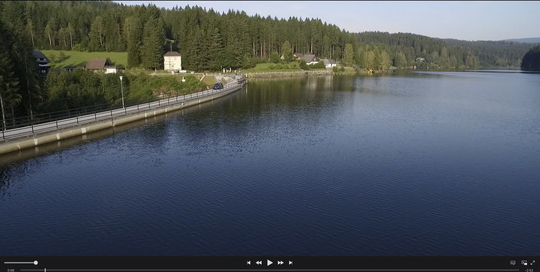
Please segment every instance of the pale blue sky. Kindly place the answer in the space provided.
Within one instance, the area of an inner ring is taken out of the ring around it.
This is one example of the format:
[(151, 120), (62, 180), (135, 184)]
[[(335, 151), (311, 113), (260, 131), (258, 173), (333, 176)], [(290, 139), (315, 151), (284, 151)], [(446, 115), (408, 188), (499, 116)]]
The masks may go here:
[(139, 5), (152, 3), (159, 7), (170, 8), (176, 6), (183, 7), (187, 5), (211, 8), (218, 12), (226, 12), (230, 9), (244, 11), (249, 15), (259, 14), (264, 17), (268, 16), (287, 19), (293, 16), (300, 18), (318, 18), (325, 22), (335, 25), (350, 32), (381, 31), (393, 33), (406, 32), (441, 38), (451, 38), (467, 40), (497, 40), (519, 38), (540, 37), (540, 1), (438, 1), (434, 2), (414, 1), (332, 1), (218, 1), (113, 1), (130, 5)]

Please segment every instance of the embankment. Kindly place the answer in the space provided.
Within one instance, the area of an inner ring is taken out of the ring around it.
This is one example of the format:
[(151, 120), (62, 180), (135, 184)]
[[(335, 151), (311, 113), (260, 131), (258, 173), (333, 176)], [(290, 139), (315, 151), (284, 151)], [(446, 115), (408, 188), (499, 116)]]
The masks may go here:
[(0, 155), (32, 148), (36, 148), (41, 145), (49, 144), (58, 141), (78, 136), (85, 135), (112, 128), (130, 123), (164, 114), (207, 102), (228, 95), (241, 89), (243, 85), (238, 85), (229, 90), (197, 99), (189, 100), (181, 103), (173, 104), (143, 112), (139, 112), (135, 114), (115, 117), (109, 119), (80, 125), (50, 132), (10, 140), (0, 144)]

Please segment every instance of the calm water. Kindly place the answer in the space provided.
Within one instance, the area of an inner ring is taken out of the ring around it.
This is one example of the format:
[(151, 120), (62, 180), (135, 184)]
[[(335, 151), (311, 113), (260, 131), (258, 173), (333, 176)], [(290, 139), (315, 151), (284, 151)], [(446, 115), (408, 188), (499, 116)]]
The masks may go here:
[(80, 145), (0, 166), (0, 255), (295, 255), (540, 255), (540, 74), (472, 72), (428, 72), (383, 77), (316, 77), (275, 81), (251, 81), (245, 89), (211, 104), (177, 113), (160, 120)]

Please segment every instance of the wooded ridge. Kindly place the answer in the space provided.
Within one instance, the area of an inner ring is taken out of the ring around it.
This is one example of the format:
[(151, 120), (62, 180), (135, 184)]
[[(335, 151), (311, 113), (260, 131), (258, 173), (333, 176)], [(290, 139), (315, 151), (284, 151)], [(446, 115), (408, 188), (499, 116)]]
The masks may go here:
[[(281, 55), (288, 52), (310, 53), (319, 57), (340, 60), (349, 65), (355, 64), (367, 69), (385, 69), (390, 66), (409, 67), (416, 65), (420, 68), (462, 68), (480, 66), (520, 66), (521, 58), (531, 46), (515, 42), (471, 42), (447, 39), (443, 40), (409, 33), (392, 34), (381, 32), (350, 33), (340, 28), (317, 19), (291, 17), (287, 20), (274, 17), (248, 16), (245, 12), (230, 10), (225, 14), (195, 6), (177, 7), (168, 10), (154, 6), (127, 6), (107, 1), (93, 2), (67, 1), (40, 1), (12, 2), (0, 2), (5, 22), (28, 34), (32, 47), (39, 49), (128, 52), (128, 67), (160, 68), (162, 64), (162, 54), (171, 49), (183, 55), (183, 67), (192, 70), (218, 70), (222, 67), (242, 68), (253, 67), (255, 63), (268, 59), (273, 52)], [(347, 51), (348, 43), (352, 47)]]
[[(342, 65), (364, 70), (384, 71), (391, 68), (444, 69), (468, 68), (482, 66), (522, 66), (521, 58), (533, 45), (506, 41), (482, 41), (472, 42), (447, 39), (439, 39), (408, 33), (391, 34), (383, 32), (352, 33), (317, 19), (292, 17), (285, 19), (248, 15), (244, 12), (231, 10), (221, 13), (195, 6), (177, 7), (170, 9), (159, 8), (154, 5), (128, 6), (107, 1), (1, 1), (0, 6), (0, 89), (7, 116), (31, 116), (33, 112), (39, 112), (83, 106), (87, 104), (104, 103), (113, 104), (118, 103), (117, 79), (108, 75), (92, 75), (84, 71), (68, 74), (63, 71), (52, 71), (46, 78), (38, 74), (36, 62), (32, 55), (33, 49), (48, 50), (64, 50), (98, 52), (127, 52), (127, 68), (163, 69), (163, 55), (170, 50), (179, 52), (182, 57), (182, 68), (191, 71), (219, 71), (223, 68), (238, 69), (252, 68), (258, 63), (281, 61), (281, 55), (286, 66), (295, 53), (312, 54), (321, 59), (333, 59)], [(135, 76), (126, 76), (125, 89), (128, 98), (138, 100), (152, 97), (152, 87), (148, 85), (151, 80), (141, 81)], [(166, 85), (190, 90), (197, 87), (196, 81), (186, 84), (171, 81)], [(163, 81), (152, 84), (162, 86)]]

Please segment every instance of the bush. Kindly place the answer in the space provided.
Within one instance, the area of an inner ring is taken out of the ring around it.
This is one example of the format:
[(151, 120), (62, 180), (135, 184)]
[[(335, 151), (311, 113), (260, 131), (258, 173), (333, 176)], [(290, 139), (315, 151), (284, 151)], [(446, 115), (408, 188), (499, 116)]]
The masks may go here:
[(59, 56), (59, 61), (62, 61), (68, 58), (63, 51), (60, 51)]
[(275, 68), (278, 69), (283, 69), (283, 65), (281, 64), (277, 64)]
[(339, 72), (339, 69), (335, 66), (332, 68), (333, 72)]
[(300, 68), (303, 70), (309, 70), (310, 68), (306, 63), (304, 60), (301, 60), (300, 64)]
[(74, 51), (80, 51), (78, 52), (84, 51), (84, 50), (81, 45), (82, 44), (75, 44), (72, 48), (71, 50)]
[(325, 67), (324, 62), (321, 61), (315, 64), (311, 65), (312, 67), (312, 69), (324, 69)]
[(280, 61), (280, 57), (278, 53), (274, 51), (274, 52), (271, 53), (270, 58), (271, 62), (275, 63), (279, 63)]
[(341, 72), (345, 72), (345, 68), (343, 67), (341, 67), (339, 71)]
[(272, 64), (271, 65), (270, 63), (269, 68), (273, 70), (274, 69), (276, 68), (276, 65)]
[(51, 53), (48, 57), (52, 63), (55, 63), (57, 59), (57, 57), (55, 53)]

